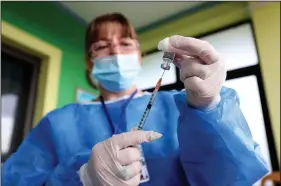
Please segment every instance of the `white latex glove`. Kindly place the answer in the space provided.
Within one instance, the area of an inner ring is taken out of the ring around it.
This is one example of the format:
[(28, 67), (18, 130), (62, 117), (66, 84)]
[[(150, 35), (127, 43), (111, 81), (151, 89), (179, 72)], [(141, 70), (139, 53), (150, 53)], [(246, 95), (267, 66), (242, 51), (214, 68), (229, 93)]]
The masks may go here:
[(172, 52), (176, 53), (176, 57), (174, 63), (180, 70), (180, 76), (181, 80), (184, 84), (187, 94), (187, 102), (191, 105), (195, 107), (204, 109), (209, 110), (215, 107), (220, 101), (220, 95), (219, 93), (226, 78), (226, 70), (224, 62), (220, 54), (216, 51), (212, 45), (205, 41), (189, 37), (174, 35), (175, 36), (168, 37), (160, 41), (158, 45), (158, 49), (167, 52)]
[(148, 142), (159, 138), (163, 135), (152, 131), (132, 131), (130, 132), (124, 133), (116, 135), (106, 140), (95, 145), (92, 149), (90, 160), (80, 168), (80, 178), (84, 186), (135, 186), (139, 185), (140, 181), (140, 176), (141, 166), (140, 162), (141, 154), (140, 150), (135, 146), (144, 142)]

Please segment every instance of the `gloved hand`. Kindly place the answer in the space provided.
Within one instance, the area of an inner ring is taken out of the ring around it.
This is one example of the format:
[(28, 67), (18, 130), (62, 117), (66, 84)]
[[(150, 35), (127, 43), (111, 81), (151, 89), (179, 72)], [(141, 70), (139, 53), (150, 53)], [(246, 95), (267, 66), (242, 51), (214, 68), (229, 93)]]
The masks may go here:
[(152, 131), (132, 131), (130, 132), (124, 133), (116, 135), (106, 140), (95, 145), (92, 149), (90, 160), (80, 168), (80, 178), (84, 186), (135, 186), (139, 185), (140, 181), (140, 176), (141, 166), (140, 162), (141, 154), (140, 150), (135, 146), (144, 142), (148, 142), (159, 138), (163, 135)]
[(224, 62), (220, 54), (216, 51), (212, 45), (205, 41), (189, 37), (174, 35), (175, 36), (168, 37), (160, 41), (158, 45), (158, 49), (167, 52), (172, 52), (176, 53), (176, 57), (174, 63), (180, 70), (180, 76), (181, 80), (184, 84), (187, 94), (187, 102), (191, 105), (195, 107), (204, 109), (209, 110), (215, 107), (219, 103), (220, 99), (220, 95), (219, 93), (226, 78), (226, 70)]

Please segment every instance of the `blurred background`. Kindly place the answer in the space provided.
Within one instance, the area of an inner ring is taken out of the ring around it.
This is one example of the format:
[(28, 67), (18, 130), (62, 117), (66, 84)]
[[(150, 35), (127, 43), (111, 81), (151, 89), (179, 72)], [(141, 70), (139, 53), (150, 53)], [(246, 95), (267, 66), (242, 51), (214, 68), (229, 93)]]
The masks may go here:
[[(92, 99), (98, 95), (98, 90), (91, 85), (86, 76), (84, 49), (84, 37), (87, 24), (95, 17), (105, 13), (121, 12), (130, 20), (137, 30), (143, 55), (142, 65), (143, 69), (137, 81), (137, 87), (150, 92), (161, 74), (160, 64), (162, 53), (157, 50), (157, 42), (163, 38), (174, 34), (199, 38), (207, 41), (214, 45), (217, 50), (223, 54), (226, 59), (228, 72), (225, 86), (236, 89), (240, 97), (241, 108), (250, 126), (254, 140), (258, 142), (271, 170), (279, 170), (280, 154), (280, 2), (200, 2), (1, 2), (2, 21), (1, 62), (1, 100), (2, 104), (1, 127), (1, 150), (2, 162), (6, 160), (9, 155), (15, 151), (25, 136), (36, 123), (47, 113), (53, 109), (69, 103)], [(166, 73), (163, 81), (162, 90), (183, 89), (183, 84), (179, 81), (179, 71), (173, 66), (171, 70)]]

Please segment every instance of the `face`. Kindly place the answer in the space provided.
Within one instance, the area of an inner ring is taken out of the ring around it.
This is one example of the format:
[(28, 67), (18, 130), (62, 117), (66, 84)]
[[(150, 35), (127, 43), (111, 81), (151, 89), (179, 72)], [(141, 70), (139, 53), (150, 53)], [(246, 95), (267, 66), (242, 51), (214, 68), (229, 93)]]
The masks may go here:
[[(136, 53), (139, 57), (139, 62), (141, 62), (141, 53), (139, 50), (138, 42), (132, 38), (126, 37), (123, 36), (122, 27), (119, 23), (112, 22), (108, 22), (103, 24), (102, 24), (99, 30), (99, 37), (97, 41), (98, 42), (93, 43), (91, 49), (90, 48), (91, 54), (91, 58), (93, 59), (99, 57), (104, 57), (119, 54), (132, 54)], [(91, 60), (88, 60), (87, 64), (87, 68), (91, 71), (94, 64)]]

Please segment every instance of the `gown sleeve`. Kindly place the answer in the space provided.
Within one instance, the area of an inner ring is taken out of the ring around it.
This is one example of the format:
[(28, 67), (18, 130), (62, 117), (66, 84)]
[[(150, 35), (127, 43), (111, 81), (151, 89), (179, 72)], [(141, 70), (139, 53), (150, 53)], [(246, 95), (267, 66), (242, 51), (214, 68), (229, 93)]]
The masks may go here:
[(231, 89), (223, 87), (220, 93), (221, 100), (215, 108), (209, 111), (204, 111), (193, 108), (187, 105), (186, 100), (186, 92), (179, 93), (174, 96), (175, 101), (180, 114), (178, 121), (178, 136), (180, 152), (180, 158), (187, 178), (192, 186), (250, 186), (263, 177), (268, 171), (266, 164), (260, 152), (259, 146), (253, 139), (250, 130), (244, 117), (239, 107), (239, 99), (237, 93)]
[(38, 124), (29, 134), (24, 140), (16, 152), (11, 155), (4, 163), (2, 167), (2, 185), (13, 186), (40, 186), (44, 185), (54, 169), (56, 165), (57, 160), (56, 160), (54, 144), (52, 138), (52, 133), (50, 123), (48, 117), (44, 117)]

